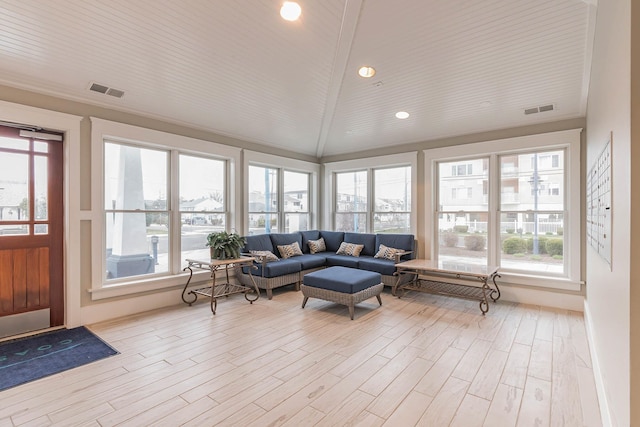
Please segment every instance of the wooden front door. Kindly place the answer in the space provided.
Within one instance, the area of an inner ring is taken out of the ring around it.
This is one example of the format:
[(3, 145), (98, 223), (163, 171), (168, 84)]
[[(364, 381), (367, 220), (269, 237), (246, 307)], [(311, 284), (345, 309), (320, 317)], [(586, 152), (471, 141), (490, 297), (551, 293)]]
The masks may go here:
[(22, 319), (23, 314), (49, 309), (49, 326), (64, 325), (63, 250), (63, 145), (61, 135), (48, 135), (43, 133), (0, 126), (0, 330), (4, 319), (12, 317)]

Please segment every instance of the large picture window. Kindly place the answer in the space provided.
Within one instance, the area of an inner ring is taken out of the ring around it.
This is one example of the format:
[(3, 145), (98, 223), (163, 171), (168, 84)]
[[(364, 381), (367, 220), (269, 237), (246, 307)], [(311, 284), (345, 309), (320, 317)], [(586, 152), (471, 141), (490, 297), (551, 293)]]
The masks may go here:
[[(232, 208), (238, 210), (239, 200), (234, 197), (234, 183), (238, 178), (234, 165), (240, 160), (240, 150), (205, 141), (92, 118), (92, 140), (98, 149), (92, 150), (92, 170), (97, 172), (92, 177), (92, 204), (99, 212), (91, 213), (92, 267), (92, 299), (98, 299), (173, 286), (184, 282), (183, 269), (187, 264), (186, 259), (208, 260), (210, 256), (205, 237), (212, 231), (236, 230), (234, 219), (230, 214)], [(207, 273), (193, 272), (197, 276)]]
[(426, 252), (428, 257), (441, 261), (498, 266), (504, 280), (519, 283), (558, 287), (566, 289), (579, 289), (580, 219), (579, 131), (566, 131), (441, 149), (425, 150), (425, 172), (433, 177), (432, 190), (427, 192), (427, 206), (434, 216), (426, 219), (428, 229), (433, 230), (433, 238)]
[(289, 233), (308, 230), (317, 227), (315, 223), (315, 211), (318, 205), (317, 200), (319, 165), (304, 161), (285, 158), (256, 152), (245, 151), (246, 186), (245, 203), (247, 207), (246, 226), (248, 235), (276, 233)]
[[(249, 234), (259, 234), (283, 232), (287, 233), (309, 229), (309, 191), (310, 179), (308, 173), (298, 172), (277, 168), (249, 165)], [(282, 181), (282, 186), (278, 185)]]
[(325, 196), (325, 204), (330, 209), (325, 212), (326, 223), (325, 227), (338, 231), (369, 233), (393, 233), (416, 234), (415, 219), (415, 193), (416, 153), (405, 153), (394, 155), (337, 162), (325, 164), (326, 189)]

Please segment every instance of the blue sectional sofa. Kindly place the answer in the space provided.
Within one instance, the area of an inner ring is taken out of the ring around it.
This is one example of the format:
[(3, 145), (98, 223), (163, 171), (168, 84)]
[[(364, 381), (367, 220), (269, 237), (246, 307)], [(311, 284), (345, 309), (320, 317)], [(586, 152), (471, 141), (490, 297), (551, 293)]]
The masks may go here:
[[(313, 230), (290, 233), (278, 233), (250, 236), (246, 236), (246, 245), (242, 250), (242, 254), (254, 256), (258, 252), (268, 251), (277, 256), (278, 260), (269, 260), (265, 257), (259, 257), (259, 261), (255, 262), (251, 273), (255, 282), (260, 289), (266, 289), (267, 298), (272, 299), (272, 290), (278, 287), (294, 284), (297, 291), (305, 274), (330, 266), (340, 266), (361, 269), (380, 273), (384, 284), (392, 287), (397, 279), (394, 275), (396, 263), (415, 258), (415, 239), (413, 234), (374, 234), (330, 231)], [(235, 267), (235, 275), (241, 284), (251, 286), (250, 267)], [(301, 253), (284, 259), (277, 246), (292, 245), (295, 241), (298, 245)], [(336, 253), (343, 242), (358, 245), (360, 252), (357, 256)], [(309, 241), (319, 241), (321, 237), (324, 241), (327, 250), (311, 254)], [(379, 253), (382, 245), (394, 250), (386, 253), (386, 258)], [(410, 279), (409, 275), (405, 275), (402, 279)]]

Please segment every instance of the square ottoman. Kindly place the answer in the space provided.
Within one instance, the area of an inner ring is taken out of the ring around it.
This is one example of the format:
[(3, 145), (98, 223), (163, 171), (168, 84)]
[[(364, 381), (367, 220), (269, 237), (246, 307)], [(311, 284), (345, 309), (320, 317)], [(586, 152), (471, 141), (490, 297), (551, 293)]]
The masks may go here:
[(382, 305), (380, 294), (384, 287), (379, 273), (351, 268), (338, 266), (334, 266), (321, 270), (306, 274), (303, 278), (303, 284), (300, 286), (304, 297), (302, 304), (303, 309), (310, 297), (321, 299), (348, 306), (351, 319), (352, 321), (354, 317), (354, 306), (358, 303), (374, 296), (376, 297), (380, 305)]

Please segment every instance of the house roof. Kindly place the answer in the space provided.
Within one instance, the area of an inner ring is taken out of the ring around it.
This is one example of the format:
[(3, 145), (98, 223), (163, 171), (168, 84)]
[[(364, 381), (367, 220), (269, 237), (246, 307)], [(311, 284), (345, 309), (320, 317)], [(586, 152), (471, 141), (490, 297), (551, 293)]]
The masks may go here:
[[(248, 0), (226, 1), (186, 0), (87, 1), (3, 0), (0, 15), (0, 83), (176, 123), (238, 139), (319, 157), (432, 140), (439, 138), (585, 116), (596, 2), (592, 0), (515, 0), (471, 1), (401, 0), (299, 0), (303, 16), (294, 23), (279, 18), (280, 0)], [(356, 74), (359, 66), (372, 65), (377, 71), (373, 78), (363, 79)], [(107, 94), (89, 90), (94, 82), (108, 90)], [(394, 116), (398, 110), (411, 114), (404, 121)]]

